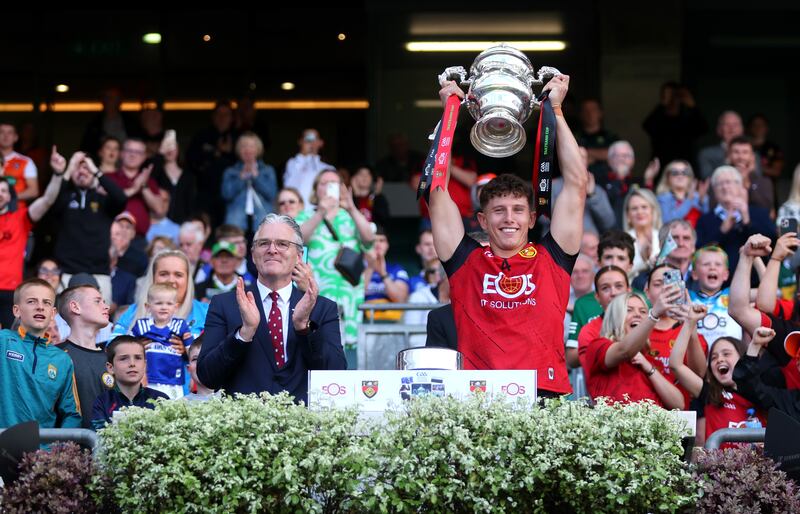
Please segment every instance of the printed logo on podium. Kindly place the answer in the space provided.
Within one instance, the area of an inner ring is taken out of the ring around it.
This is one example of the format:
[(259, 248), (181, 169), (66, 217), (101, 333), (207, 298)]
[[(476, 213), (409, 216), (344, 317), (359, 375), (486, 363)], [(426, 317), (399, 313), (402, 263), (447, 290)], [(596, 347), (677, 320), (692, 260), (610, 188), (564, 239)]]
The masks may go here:
[(470, 380), (470, 392), (473, 393), (477, 391), (486, 392), (487, 388), (487, 384), (486, 380)]
[(377, 380), (366, 380), (362, 382), (362, 392), (366, 398), (372, 399), (378, 392), (379, 384)]
[(345, 385), (340, 385), (335, 382), (322, 387), (323, 392), (331, 396), (345, 395), (347, 393)]

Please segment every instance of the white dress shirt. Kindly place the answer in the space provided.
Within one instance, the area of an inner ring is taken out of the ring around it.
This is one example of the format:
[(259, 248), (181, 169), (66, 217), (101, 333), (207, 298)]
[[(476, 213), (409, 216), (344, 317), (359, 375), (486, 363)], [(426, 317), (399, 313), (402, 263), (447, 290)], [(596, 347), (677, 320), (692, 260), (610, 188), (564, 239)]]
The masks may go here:
[[(292, 291), (292, 282), (290, 281), (288, 285), (278, 290), (278, 307), (280, 311), (282, 320), (283, 347), (286, 363), (289, 358), (287, 348), (287, 344), (290, 316), (289, 308)], [(269, 295), (272, 291), (259, 281), (256, 281), (259, 293), (262, 299), (264, 315), (266, 316), (265, 321), (269, 319), (269, 314), (272, 308), (272, 300)]]

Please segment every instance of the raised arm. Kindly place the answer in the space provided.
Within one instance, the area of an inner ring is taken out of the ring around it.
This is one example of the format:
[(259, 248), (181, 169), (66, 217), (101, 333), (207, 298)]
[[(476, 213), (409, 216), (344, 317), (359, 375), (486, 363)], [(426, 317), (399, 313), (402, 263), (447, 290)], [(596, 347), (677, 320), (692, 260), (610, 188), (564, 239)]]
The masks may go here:
[(729, 313), (740, 326), (749, 334), (753, 334), (756, 328), (761, 326), (761, 312), (750, 305), (750, 279), (754, 259), (771, 254), (770, 240), (765, 236), (757, 234), (750, 237), (740, 250), (740, 256), (737, 267), (731, 282), (730, 293)]
[(369, 248), (374, 241), (375, 235), (370, 223), (359, 209), (355, 205), (353, 198), (353, 194), (351, 189), (347, 188), (342, 184), (340, 188), (339, 206), (347, 212), (353, 220), (356, 226), (362, 246)]
[(60, 191), (66, 169), (67, 163), (66, 159), (58, 153), (55, 144), (52, 148), (50, 164), (54, 172), (50, 181), (43, 195), (31, 204), (28, 211), (31, 221), (36, 222), (41, 219), (55, 202)]
[(644, 356), (639, 351), (631, 360), (632, 364), (640, 367), (647, 376), (653, 388), (667, 409), (678, 409), (682, 410), (686, 407), (684, 401), (683, 395), (679, 389), (667, 379)]
[[(640, 352), (647, 342), (649, 334), (655, 326), (656, 322), (650, 316), (646, 316), (634, 329), (630, 330), (622, 340), (611, 345), (606, 352), (604, 362), (606, 367), (610, 369), (618, 366), (621, 362), (631, 360), (636, 354)], [(670, 285), (665, 287), (651, 310), (652, 314), (657, 318), (667, 314), (668, 310), (681, 293), (677, 285)]]
[(756, 299), (756, 307), (763, 312), (770, 313), (774, 311), (777, 298), (776, 293), (778, 286), (779, 275), (782, 262), (788, 257), (794, 255), (795, 250), (800, 242), (794, 233), (787, 233), (778, 238), (758, 287)]
[[(464, 236), (464, 228), (460, 213), (456, 204), (452, 199), (448, 191), (440, 188), (431, 188), (429, 199), (429, 210), (435, 247), (437, 254), (442, 261), (447, 261), (451, 259), (456, 249)], [(464, 92), (453, 81), (444, 81), (439, 95), (443, 105), (445, 105), (449, 96), (456, 94), (459, 98), (464, 98)], [(449, 168), (446, 183), (449, 183), (451, 172)]]
[(583, 221), (586, 198), (586, 190), (588, 179), (588, 173), (574, 137), (561, 112), (560, 106), (567, 93), (569, 84), (569, 75), (559, 75), (550, 80), (543, 90), (549, 91), (549, 98), (556, 112), (556, 142), (559, 165), (564, 181), (564, 186), (553, 209), (550, 231), (554, 239), (567, 254), (577, 254), (580, 249), (583, 230)]
[(700, 394), (703, 384), (703, 378), (694, 371), (688, 366), (684, 362), (689, 346), (693, 344), (692, 335), (697, 333), (697, 322), (704, 317), (707, 311), (707, 307), (700, 304), (694, 304), (690, 306), (689, 314), (689, 318), (683, 325), (676, 339), (669, 358), (671, 372), (674, 373), (678, 381), (689, 393), (693, 398), (697, 398)]
[(142, 196), (147, 207), (159, 218), (165, 217), (168, 211), (170, 199), (168, 192), (155, 185), (155, 191), (151, 189), (149, 181), (151, 173), (153, 169), (153, 164), (149, 164), (142, 172), (146, 177), (143, 181), (143, 185), (141, 189)]

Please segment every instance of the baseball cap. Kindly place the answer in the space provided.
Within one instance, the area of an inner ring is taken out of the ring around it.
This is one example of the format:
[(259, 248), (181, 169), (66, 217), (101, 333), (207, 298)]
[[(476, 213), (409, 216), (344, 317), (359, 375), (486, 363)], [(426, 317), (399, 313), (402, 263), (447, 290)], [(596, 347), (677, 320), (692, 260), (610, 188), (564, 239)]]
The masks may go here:
[(488, 173), (477, 176), (476, 185), (479, 186), (483, 186), (485, 185), (492, 180), (496, 178), (496, 175), (493, 173)]
[(129, 222), (133, 225), (136, 225), (136, 219), (133, 215), (133, 214), (128, 211), (123, 211), (114, 218), (114, 222), (124, 220)]
[(235, 244), (230, 242), (224, 241), (220, 241), (213, 245), (212, 250), (212, 257), (217, 256), (221, 252), (225, 251), (235, 257), (239, 257)]

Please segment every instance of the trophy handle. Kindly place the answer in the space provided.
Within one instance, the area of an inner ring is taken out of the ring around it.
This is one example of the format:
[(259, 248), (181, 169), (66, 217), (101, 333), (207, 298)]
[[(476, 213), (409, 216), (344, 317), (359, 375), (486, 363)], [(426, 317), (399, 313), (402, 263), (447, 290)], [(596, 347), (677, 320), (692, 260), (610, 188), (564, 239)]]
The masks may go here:
[(467, 80), (467, 73), (464, 67), (460, 66), (455, 66), (446, 68), (443, 73), (438, 76), (438, 80), (441, 87), (445, 81), (451, 80), (457, 77), (459, 79), (458, 82), (461, 86), (463, 86), (471, 84), (471, 80)]
[[(554, 77), (562, 74), (559, 70), (553, 67), (545, 66), (539, 68), (536, 78), (531, 80), (531, 85), (544, 86), (546, 78), (548, 80)], [(535, 109), (540, 108), (541, 102), (540, 97), (532, 96), (531, 101), (531, 107)]]

